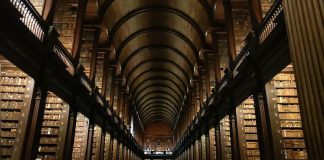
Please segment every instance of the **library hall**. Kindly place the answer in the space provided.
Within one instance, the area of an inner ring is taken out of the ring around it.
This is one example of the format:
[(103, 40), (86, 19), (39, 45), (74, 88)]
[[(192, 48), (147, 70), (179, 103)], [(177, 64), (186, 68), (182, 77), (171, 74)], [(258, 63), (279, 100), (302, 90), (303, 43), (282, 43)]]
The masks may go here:
[(0, 160), (323, 160), (324, 151), (324, 0), (318, 0), (0, 0)]

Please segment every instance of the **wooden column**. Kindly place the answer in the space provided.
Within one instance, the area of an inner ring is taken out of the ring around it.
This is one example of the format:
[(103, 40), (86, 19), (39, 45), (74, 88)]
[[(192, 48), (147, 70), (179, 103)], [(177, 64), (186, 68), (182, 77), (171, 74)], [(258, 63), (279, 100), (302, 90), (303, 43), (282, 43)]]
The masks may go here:
[(86, 160), (90, 160), (91, 159), (91, 155), (92, 153), (91, 154), (93, 142), (94, 129), (94, 125), (95, 126), (92, 120), (91, 119), (89, 126), (89, 128), (87, 140), (86, 156)]
[(42, 16), (45, 21), (50, 25), (52, 25), (53, 24), (55, 12), (56, 8), (57, 0), (45, 0), (43, 12)]
[(100, 33), (100, 28), (95, 27), (91, 26), (92, 29), (93, 27), (94, 32), (95, 36), (94, 34), (94, 39), (92, 45), (92, 50), (90, 65), (90, 73), (89, 78), (91, 82), (91, 84), (95, 84), (96, 70), (97, 64), (98, 48), (98, 44)]
[(120, 149), (119, 145), (120, 147), (120, 142), (121, 141), (117, 140), (116, 147), (116, 160), (120, 160), (120, 156), (119, 151)]
[(105, 143), (105, 135), (106, 135), (104, 130), (102, 128), (101, 137), (100, 147), (99, 151), (100, 149), (99, 156), (97, 157), (99, 160), (103, 160), (104, 159), (104, 155)]
[[(114, 83), (113, 79), (114, 80), (116, 68), (115, 66), (110, 66), (107, 73), (107, 82), (106, 82), (108, 86), (107, 85), (105, 89), (108, 91), (106, 91), (105, 96), (108, 101), (109, 99), (109, 103), (111, 107), (113, 106), (113, 102), (114, 90), (115, 86)], [(109, 80), (110, 83), (108, 83), (108, 78)], [(108, 89), (109, 86), (109, 90), (106, 89)]]
[(270, 114), (268, 111), (268, 107), (266, 102), (266, 98), (264, 89), (259, 92), (258, 92), (253, 95), (254, 101), (256, 119), (257, 127), (258, 138), (260, 153), (260, 158), (266, 160), (270, 160), (279, 158), (280, 157), (275, 157), (275, 151), (274, 153), (275, 148), (273, 144), (274, 139), (270, 136), (271, 125), (270, 118)]
[(114, 146), (113, 141), (114, 140), (112, 134), (109, 135), (111, 135), (109, 145), (109, 154), (110, 152), (108, 159), (108, 160), (112, 160), (113, 158), (113, 156), (114, 152), (113, 154), (114, 149), (113, 151), (113, 144)]
[(40, 140), (41, 130), (44, 114), (46, 101), (47, 95), (47, 91), (41, 88), (37, 85), (34, 85), (37, 87), (35, 87), (33, 95), (34, 99), (31, 104), (30, 109), (31, 114), (28, 114), (31, 116), (28, 118), (30, 121), (29, 126), (27, 126), (28, 130), (26, 132), (26, 138), (28, 139), (27, 143), (25, 147), (25, 151), (22, 155), (21, 159), (29, 160), (33, 160), (36, 158), (39, 144)]
[(64, 151), (64, 159), (67, 160), (71, 159), (72, 158), (72, 154), (74, 141), (75, 131), (77, 115), (77, 111), (76, 113), (70, 106), (69, 118), (68, 119), (67, 128)]
[[(106, 50), (104, 55), (103, 68), (102, 86), (102, 93), (101, 91), (102, 96), (106, 97), (105, 96), (107, 91), (107, 86), (109, 86), (110, 87), (108, 83), (107, 82), (107, 81), (109, 77), (109, 71), (108, 67), (109, 65), (109, 61), (110, 51)], [(101, 50), (102, 52), (102, 49)]]
[(229, 118), (230, 120), (230, 127), (231, 141), (232, 157), (233, 160), (239, 160), (240, 158), (240, 154), (239, 141), (237, 133), (238, 133), (237, 130), (237, 125), (236, 112), (234, 111), (235, 112), (231, 114)]
[(216, 150), (216, 160), (221, 160), (222, 158), (222, 154), (225, 154), (223, 153), (222, 153), (222, 149), (221, 142), (222, 144), (221, 139), (221, 135), (220, 131), (221, 133), (220, 128), (221, 130), (220, 126), (221, 127), (219, 123), (217, 126), (216, 124), (215, 130), (215, 134)]
[(215, 76), (214, 74), (215, 78), (215, 86), (213, 87), (217, 87), (221, 79), (220, 61), (219, 48), (218, 43), (217, 30), (215, 29), (213, 29), (211, 34), (212, 34), (213, 47), (215, 54), (214, 56), (215, 60)]
[(323, 159), (324, 155), (324, 125), (320, 122), (324, 122), (324, 47), (323, 12), (324, 4), (322, 0), (309, 0), (305, 1), (287, 0), (283, 0), (284, 4), (284, 10), (288, 35), (289, 44), (291, 53), (292, 60), (294, 67), (295, 74), (298, 94), (300, 102), (300, 109), (306, 143), (308, 158), (314, 160), (318, 159)]
[(228, 47), (229, 59), (229, 63), (230, 65), (233, 64), (233, 60), (234, 60), (236, 56), (235, 45), (233, 22), (232, 9), (231, 3), (230, 0), (222, 0), (223, 4), (225, 13), (225, 17), (228, 40)]
[(199, 95), (200, 101), (200, 106), (203, 106), (203, 104), (205, 101), (207, 97), (207, 91), (206, 80), (207, 82), (206, 77), (206, 71), (204, 67), (203, 66), (199, 66), (201, 67), (198, 67), (199, 77), (199, 82), (200, 88), (199, 86), (200, 92), (199, 90), (200, 96)]
[(81, 43), (82, 39), (82, 35), (84, 20), (85, 18), (86, 8), (88, 0), (82, 0), (84, 1), (79, 1), (78, 4), (79, 7), (78, 10), (76, 24), (75, 32), (75, 36), (73, 42), (72, 55), (75, 60), (75, 63), (78, 64), (80, 56)]
[(214, 68), (210, 67), (210, 63), (214, 61), (214, 58), (208, 55), (211, 54), (207, 51), (205, 51), (203, 52), (204, 60), (204, 66), (203, 66), (205, 70), (205, 74), (204, 74), (206, 81), (205, 79), (206, 83), (206, 97), (209, 97), (210, 93), (210, 88), (212, 79), (210, 79), (210, 77), (214, 77), (213, 73), (214, 75), (213, 69)]
[(262, 20), (262, 16), (260, 0), (248, 0), (249, 2), (249, 7), (251, 19), (252, 26), (253, 30), (255, 30), (256, 31), (258, 26)]

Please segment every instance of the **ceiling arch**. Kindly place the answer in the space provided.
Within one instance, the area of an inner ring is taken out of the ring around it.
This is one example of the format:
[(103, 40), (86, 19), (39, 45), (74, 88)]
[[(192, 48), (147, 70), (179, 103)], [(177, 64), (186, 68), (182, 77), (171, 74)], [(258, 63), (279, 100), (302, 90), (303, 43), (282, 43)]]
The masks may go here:
[(162, 91), (170, 94), (176, 99), (179, 101), (183, 101), (181, 100), (183, 99), (179, 93), (178, 93), (172, 88), (163, 84), (159, 85), (157, 85), (149, 86), (145, 88), (137, 93), (134, 93), (134, 100), (136, 101), (138, 99), (142, 98), (144, 95), (152, 93), (159, 91)]
[(138, 107), (140, 108), (142, 104), (146, 102), (146, 101), (151, 99), (154, 98), (159, 98), (163, 99), (163, 98), (169, 101), (173, 104), (175, 105), (173, 106), (180, 106), (181, 104), (181, 102), (177, 101), (171, 94), (161, 91), (159, 92), (153, 92), (149, 94), (144, 95), (136, 104), (135, 102), (136, 106), (140, 106)]
[(164, 82), (166, 80), (172, 81), (179, 88), (184, 92), (186, 91), (187, 83), (183, 81), (182, 80), (180, 77), (172, 72), (167, 71), (169, 70), (161, 69), (157, 69), (153, 70), (149, 70), (142, 73), (138, 76), (129, 84), (130, 90), (130, 91), (134, 92), (133, 91), (138, 88), (138, 86), (144, 83), (148, 83), (146, 82), (148, 81), (159, 79), (163, 81), (160, 82)]
[(159, 116), (164, 118), (168, 120), (169, 122), (174, 123), (174, 118), (168, 116), (168, 112), (165, 111), (153, 110), (145, 116), (143, 118), (144, 123), (145, 123), (149, 122), (147, 120), (151, 118), (153, 116)]
[(150, 61), (146, 61), (136, 66), (136, 69), (132, 69), (134, 70), (128, 75), (126, 77), (128, 81), (133, 82), (134, 80), (135, 79), (145, 73), (145, 72), (156, 71), (158, 70), (162, 72), (167, 72), (172, 73), (173, 76), (174, 74), (173, 78), (178, 79), (184, 83), (187, 88), (188, 85), (190, 80), (190, 76), (182, 69), (176, 64), (171, 61), (153, 61), (155, 62)]
[[(168, 46), (168, 48), (173, 48), (181, 52), (190, 60), (192, 65), (198, 58), (199, 60), (198, 53), (198, 46), (195, 46), (188, 38), (177, 31), (173, 30), (174, 29), (151, 27), (153, 28), (146, 28), (132, 34), (119, 45), (118, 45), (116, 49), (117, 55), (117, 59), (122, 62), (134, 52), (139, 49), (145, 46), (152, 45), (159, 45)], [(152, 38), (154, 37), (160, 37), (158, 38)]]
[(169, 110), (173, 113), (174, 113), (178, 114), (179, 110), (176, 108), (171, 105), (173, 104), (170, 104), (170, 102), (163, 100), (157, 99), (153, 99), (155, 100), (151, 100), (147, 102), (140, 108), (139, 113), (140, 115), (144, 114), (141, 112), (144, 112), (147, 108), (159, 106), (163, 106), (165, 108)]
[(126, 87), (131, 100), (144, 126), (152, 121), (163, 120), (171, 126), (174, 126), (180, 113), (181, 107), (184, 106), (186, 98), (190, 85), (190, 81), (193, 77), (196, 64), (199, 59), (199, 51), (205, 40), (205, 32), (210, 22), (213, 11), (214, 0), (174, 0), (153, 1), (151, 0), (115, 0), (104, 4), (104, 10), (103, 23), (106, 24), (109, 34), (108, 44), (115, 47), (116, 59), (119, 69), (118, 76), (123, 77), (123, 83)]
[(155, 98), (151, 98), (147, 100), (144, 103), (143, 101), (142, 107), (138, 108), (137, 106), (137, 108), (139, 111), (140, 113), (141, 111), (145, 106), (146, 108), (146, 105), (153, 103), (167, 104), (168, 108), (173, 110), (178, 113), (179, 112), (179, 108), (177, 108), (177, 106), (171, 101), (164, 97), (153, 97)]
[[(141, 65), (147, 65), (151, 64), (155, 66), (162, 65), (171, 65), (173, 66), (168, 69), (177, 70), (179, 71), (177, 72), (183, 72), (181, 73), (187, 80), (192, 76), (193, 72), (190, 70), (189, 66), (184, 65), (186, 64), (181, 64), (181, 62), (179, 59), (177, 60), (171, 58), (178, 58), (175, 56), (169, 55), (169, 57), (164, 57), (169, 54), (165, 53), (164, 54), (164, 55), (152, 57), (148, 56), (146, 57), (143, 55), (139, 57), (133, 61), (129, 62), (127, 66), (124, 68), (124, 72), (123, 72), (127, 79), (133, 73), (135, 73), (138, 69), (139, 68), (143, 66)], [(151, 54), (149, 53), (148, 53), (149, 55)]]
[(166, 104), (157, 102), (155, 103), (151, 103), (147, 105), (142, 107), (141, 110), (142, 111), (138, 113), (141, 115), (145, 115), (147, 112), (148, 111), (154, 109), (160, 109), (167, 110), (170, 114), (171, 115), (176, 116), (178, 114), (177, 111), (174, 110), (169, 108), (170, 107)]
[(159, 108), (153, 107), (155, 108), (151, 108), (145, 111), (145, 113), (143, 113), (142, 118), (143, 116), (143, 120), (145, 120), (145, 118), (149, 117), (152, 112), (154, 113), (158, 112), (160, 113), (162, 112), (167, 114), (162, 115), (168, 118), (169, 119), (174, 121), (174, 120), (176, 117), (176, 115), (175, 115), (168, 110), (164, 108)]
[(160, 114), (156, 113), (154, 114), (152, 114), (152, 116), (150, 118), (146, 119), (144, 124), (146, 125), (147, 124), (151, 122), (156, 120), (160, 120), (165, 121), (168, 125), (172, 126), (171, 127), (175, 125), (174, 123), (175, 122), (168, 119), (165, 119), (167, 118), (160, 116), (164, 114)]
[[(184, 95), (185, 92), (171, 80), (169, 79), (165, 79), (157, 77), (149, 79), (148, 79), (144, 81), (144, 83), (139, 84), (141, 85), (136, 86), (135, 90), (133, 95), (136, 96), (136, 95), (149, 87), (155, 87), (159, 86), (166, 87), (172, 90), (177, 93), (180, 97)], [(161, 83), (161, 81), (164, 81), (164, 83)]]

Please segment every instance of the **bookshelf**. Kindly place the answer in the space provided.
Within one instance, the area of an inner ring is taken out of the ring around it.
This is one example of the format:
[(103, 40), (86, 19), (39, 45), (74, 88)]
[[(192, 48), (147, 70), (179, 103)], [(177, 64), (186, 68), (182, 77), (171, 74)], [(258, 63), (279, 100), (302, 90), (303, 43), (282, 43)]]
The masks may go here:
[(80, 57), (79, 62), (83, 65), (85, 74), (89, 77), (90, 75), (91, 60), (93, 53), (92, 55), (93, 47), (93, 43), (94, 39), (95, 31), (94, 29), (85, 29), (83, 30), (81, 46)]
[(41, 131), (39, 146), (38, 145), (37, 159), (44, 160), (55, 160), (62, 159), (64, 155), (63, 156), (65, 141), (69, 112), (69, 105), (60, 98), (53, 93), (49, 91), (47, 96), (44, 114)]
[(251, 23), (248, 5), (248, 1), (238, 1), (240, 2), (233, 3), (232, 6), (233, 25), (235, 44), (236, 54), (239, 54), (245, 42), (244, 41), (246, 37), (249, 33), (251, 30)]
[(60, 38), (60, 40), (64, 46), (69, 52), (71, 54), (73, 46), (76, 24), (78, 9), (78, 1), (76, 0), (58, 0), (56, 7), (53, 24), (56, 29), (60, 35), (59, 40)]
[(288, 66), (270, 80), (266, 85), (266, 91), (269, 109), (270, 118), (271, 122), (272, 134), (275, 140), (274, 143), (276, 148), (280, 153), (281, 159), (307, 159), (307, 153), (304, 138), (303, 127), (302, 125), (297, 91), (293, 68), (292, 64)]
[(95, 81), (96, 85), (98, 88), (100, 93), (102, 93), (102, 88), (103, 76), (104, 60), (104, 56), (105, 52), (98, 52), (97, 58), (96, 69), (96, 74)]
[(34, 86), (34, 80), (26, 74), (20, 70), (8, 61), (0, 57), (0, 93), (1, 91), (0, 98), (0, 159), (5, 160), (14, 159), (18, 159), (22, 151), (22, 147), (26, 130), (27, 124), (27, 120), (29, 116), (30, 109), (29, 107), (31, 103), (32, 98), (32, 94)]
[(217, 32), (217, 36), (218, 38), (217, 40), (219, 52), (219, 56), (220, 68), (221, 78), (223, 77), (225, 73), (224, 72), (226, 68), (227, 68), (229, 64), (228, 47), (227, 35), (226, 32)]
[(101, 138), (102, 130), (100, 126), (96, 125), (95, 124), (94, 131), (92, 145), (91, 159), (94, 160), (96, 160), (100, 158), (100, 152), (101, 142)]
[(118, 144), (116, 139), (113, 139), (113, 141), (112, 146), (113, 144), (112, 148), (113, 146), (112, 151), (112, 160), (117, 160), (117, 156)]
[(89, 127), (89, 119), (82, 114), (80, 113), (77, 114), (77, 119), (76, 124), (74, 141), (72, 155), (72, 160), (83, 160), (85, 159), (87, 144), (88, 133)]
[(104, 153), (104, 160), (109, 160), (110, 158), (111, 152), (110, 147), (111, 149), (111, 137), (109, 133), (107, 133), (105, 134), (105, 138)]
[(293, 67), (294, 66), (290, 65), (285, 68), (282, 72), (276, 75), (273, 79), (273, 84), (276, 101), (276, 107), (279, 117), (279, 126), (282, 138), (282, 144), (284, 149), (285, 159), (307, 159), (307, 155), (306, 148), (304, 140), (304, 135), (302, 125), (297, 91), (295, 79), (293, 71)]
[(260, 152), (259, 147), (258, 136), (256, 118), (254, 105), (254, 101), (252, 96), (251, 96), (245, 100), (242, 104), (237, 107), (236, 111), (237, 115), (238, 127), (238, 134), (240, 138), (240, 142), (241, 154), (242, 159), (253, 160), (259, 160), (260, 158)]
[(201, 159), (201, 157), (200, 154), (201, 156), (200, 150), (201, 152), (201, 147), (198, 140), (196, 140), (195, 143), (195, 159)]
[(44, 4), (45, 0), (29, 0), (34, 7), (41, 16), (43, 13)]
[(113, 82), (113, 78), (114, 68), (110, 67), (107, 68), (107, 73), (104, 74), (107, 74), (106, 87), (106, 92), (105, 97), (108, 102), (109, 102), (110, 106), (112, 106), (111, 101), (111, 95)]
[(220, 122), (221, 132), (222, 150), (224, 158), (224, 159), (229, 160), (233, 159), (232, 158), (231, 140), (230, 131), (230, 122), (229, 117), (227, 114)]
[(216, 153), (217, 155), (216, 150), (216, 145), (215, 132), (215, 128), (211, 128), (209, 131), (209, 139), (210, 143), (209, 141), (210, 149), (210, 160), (216, 160)]
[(265, 16), (272, 6), (273, 4), (276, 0), (261, 0), (260, 3), (261, 3), (261, 7), (262, 17), (266, 17)]

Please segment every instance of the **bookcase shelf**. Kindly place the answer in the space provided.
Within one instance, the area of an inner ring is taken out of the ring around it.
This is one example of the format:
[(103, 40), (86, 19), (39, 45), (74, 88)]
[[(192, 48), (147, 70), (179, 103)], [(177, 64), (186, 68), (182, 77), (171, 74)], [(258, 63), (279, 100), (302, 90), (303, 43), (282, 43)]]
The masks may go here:
[(251, 23), (249, 9), (247, 3), (247, 1), (241, 1), (232, 4), (232, 8), (233, 24), (234, 36), (235, 44), (236, 54), (239, 54), (244, 44), (244, 40), (251, 30)]
[(270, 9), (275, 1), (276, 0), (262, 0), (260, 1), (261, 5), (262, 16), (264, 17)]
[(267, 94), (272, 95), (268, 98), (272, 99), (273, 102), (270, 101), (270, 106), (274, 106), (272, 109), (272, 116), (276, 118), (279, 123), (275, 127), (278, 129), (275, 129), (279, 135), (282, 147), (282, 151), (284, 159), (307, 159), (307, 154), (304, 139), (303, 127), (302, 125), (296, 84), (292, 65), (288, 65), (284, 70), (276, 75), (268, 84), (268, 89)]
[(100, 156), (101, 139), (102, 130), (100, 126), (96, 125), (95, 125), (94, 129), (93, 140), (92, 148), (91, 159), (94, 160), (99, 160)]
[(220, 121), (221, 127), (221, 138), (223, 142), (222, 149), (224, 152), (223, 154), (225, 159), (227, 160), (231, 160), (232, 158), (231, 140), (230, 133), (230, 122), (228, 114), (227, 116), (226, 116)]
[(109, 158), (111, 154), (111, 137), (109, 133), (107, 133), (105, 134), (105, 138), (104, 153), (104, 160), (109, 160)]
[(1, 61), (0, 62), (0, 159), (5, 160), (13, 159), (17, 159), (20, 155), (26, 129), (27, 125), (27, 119), (29, 115), (30, 109), (30, 105), (32, 98), (32, 94), (34, 86), (34, 80), (8, 61), (0, 57)]
[(241, 147), (241, 152), (240, 152), (243, 159), (249, 159), (253, 160), (256, 159), (260, 159), (260, 154), (258, 136), (257, 126), (256, 119), (254, 104), (254, 100), (252, 96), (251, 96), (245, 100), (242, 104), (237, 107), (236, 112), (237, 121), (240, 147)]
[(78, 2), (73, 0), (58, 0), (57, 7), (56, 5), (56, 10), (53, 24), (56, 29), (60, 35), (60, 40), (64, 46), (69, 52), (71, 54), (73, 46), (75, 30), (78, 10)]
[(102, 90), (103, 75), (104, 61), (104, 54), (106, 53), (102, 52), (98, 52), (97, 58), (96, 75), (95, 80), (96, 86), (98, 87), (100, 94)]
[(89, 126), (89, 119), (82, 114), (78, 112), (77, 117), (75, 132), (75, 136), (74, 140), (72, 156), (72, 160), (86, 159), (85, 158), (87, 145), (87, 141)]
[[(38, 148), (37, 158), (39, 159), (46, 160), (59, 159), (63, 157), (64, 146), (65, 144), (65, 139), (67, 127), (69, 112), (69, 105), (62, 100), (53, 93), (52, 92), (48, 92), (48, 96), (47, 96), (44, 114), (41, 131), (39, 147)], [(51, 108), (52, 104), (56, 106), (56, 108)]]
[(212, 160), (216, 160), (217, 156), (216, 158), (217, 154), (216, 147), (215, 130), (215, 128), (211, 128), (209, 131), (209, 139), (210, 143), (209, 141), (210, 149), (210, 159)]
[(91, 60), (93, 55), (93, 46), (95, 35), (95, 30), (93, 29), (84, 29), (83, 32), (81, 46), (80, 57), (79, 62), (83, 65), (85, 74), (89, 77), (90, 73)]

